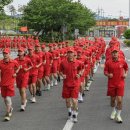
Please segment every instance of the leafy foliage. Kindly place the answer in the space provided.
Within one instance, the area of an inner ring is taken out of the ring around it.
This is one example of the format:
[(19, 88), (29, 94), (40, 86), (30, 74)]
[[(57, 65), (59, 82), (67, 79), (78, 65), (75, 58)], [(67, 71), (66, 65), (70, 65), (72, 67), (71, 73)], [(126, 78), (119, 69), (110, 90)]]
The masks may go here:
[(124, 43), (128, 46), (130, 46), (130, 40), (126, 39), (128, 40), (124, 40)]
[(81, 31), (79, 32), (84, 32), (89, 28), (95, 25), (95, 14), (85, 6), (78, 2), (74, 2), (71, 0), (31, 0), (25, 8), (24, 11), (23, 15), (23, 19), (21, 23), (21, 25), (25, 26), (26, 25), (30, 28), (34, 29), (35, 31), (39, 31), (43, 29), (45, 34), (50, 33), (48, 34), (55, 32), (62, 32), (61, 28), (63, 27), (67, 27), (67, 33), (74, 32), (74, 30), (78, 28)]
[(84, 30), (85, 30), (94, 25), (95, 25), (94, 15), (88, 8), (77, 2), (72, 2), (72, 0), (35, 0), (31, 0), (26, 8), (25, 7), (24, 14), (24, 21), (25, 19), (29, 27), (39, 31), (42, 28), (46, 30), (50, 31), (53, 29), (57, 31), (58, 31), (62, 28), (60, 27), (64, 25), (66, 26), (73, 30), (74, 28), (78, 28)]
[(130, 39), (130, 29), (129, 29), (125, 31), (124, 36), (126, 39)]
[(14, 0), (0, 0), (0, 11), (3, 11), (4, 6), (7, 5), (13, 1)]

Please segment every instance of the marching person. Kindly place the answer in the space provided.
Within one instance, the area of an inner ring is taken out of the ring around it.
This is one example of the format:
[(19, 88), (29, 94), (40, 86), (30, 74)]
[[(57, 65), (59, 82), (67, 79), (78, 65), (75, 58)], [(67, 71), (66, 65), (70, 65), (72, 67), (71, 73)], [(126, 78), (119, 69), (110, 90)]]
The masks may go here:
[(14, 87), (15, 79), (19, 70), (19, 66), (17, 62), (17, 61), (11, 59), (10, 56), (10, 50), (7, 48), (6, 47), (3, 51), (3, 60), (0, 61), (0, 69), (1, 75), (0, 73), (1, 87), (1, 94), (4, 100), (6, 107), (6, 112), (7, 112), (4, 118), (5, 121), (10, 121), (12, 114), (12, 112), (13, 110), (11, 96), (12, 98), (15, 94), (15, 89)]
[(108, 77), (108, 87), (107, 96), (110, 96), (111, 98), (111, 102), (112, 112), (110, 117), (113, 121), (115, 118), (118, 123), (122, 123), (123, 121), (121, 117), (122, 105), (124, 93), (125, 85), (125, 79), (127, 76), (128, 70), (128, 66), (125, 60), (119, 58), (119, 54), (118, 56), (120, 50), (117, 48), (113, 48), (112, 53), (111, 51), (112, 58), (113, 59), (111, 59), (106, 62), (104, 70), (104, 74)]
[(36, 95), (38, 96), (42, 96), (42, 90), (41, 92), (42, 84), (42, 80), (44, 72), (44, 66), (46, 62), (45, 55), (43, 51), (42, 53), (41, 47), (39, 43), (38, 42), (35, 46), (35, 53), (38, 57), (39, 56), (41, 64), (42, 63), (40, 67), (38, 69), (38, 74), (37, 87)]
[(75, 55), (74, 50), (73, 48), (70, 48), (67, 53), (67, 58), (61, 62), (60, 69), (60, 73), (64, 80), (63, 83), (63, 87), (62, 96), (66, 101), (66, 106), (68, 109), (68, 118), (73, 120), (75, 123), (79, 120), (77, 120), (78, 110), (78, 97), (80, 86), (80, 80), (82, 68), (81, 62), (75, 59)]
[(59, 60), (60, 56), (59, 51), (57, 47), (57, 44), (54, 44), (53, 50), (54, 49), (52, 53), (53, 58), (53, 62), (51, 70), (52, 68), (51, 73), (52, 71), (52, 79), (51, 83), (52, 81), (52, 87), (53, 85), (53, 79), (54, 81), (54, 85), (57, 86), (58, 85), (57, 81), (58, 77), (58, 68)]
[(18, 57), (15, 59), (18, 63), (20, 67), (20, 69), (17, 75), (16, 80), (17, 87), (18, 87), (21, 98), (21, 106), (20, 110), (23, 111), (25, 111), (27, 100), (26, 95), (26, 91), (28, 84), (29, 75), (29, 71), (32, 69), (33, 65), (30, 59), (25, 56), (25, 49), (22, 47), (21, 46), (18, 50)]
[(33, 65), (32, 69), (30, 71), (29, 76), (29, 80), (28, 85), (29, 83), (29, 88), (31, 95), (32, 96), (30, 100), (31, 100), (32, 103), (36, 103), (36, 84), (38, 76), (38, 68), (43, 64), (40, 62), (40, 58), (35, 54), (34, 53), (34, 48), (31, 46), (29, 46), (28, 50), (29, 54), (27, 55), (27, 59), (28, 58), (32, 61)]
[[(83, 70), (82, 73), (82, 75), (80, 79), (81, 81), (80, 87), (79, 98), (78, 99), (79, 103), (82, 103), (83, 102), (83, 98), (85, 87), (85, 70)], [(86, 62), (86, 58), (84, 54), (83, 55), (83, 50), (82, 49), (78, 49), (77, 52), (77, 60), (79, 60), (82, 64), (85, 68)]]
[(43, 78), (44, 82), (43, 83), (46, 87), (45, 91), (46, 89), (47, 91), (50, 90), (51, 84), (50, 78), (51, 74), (51, 70), (53, 61), (52, 54), (51, 53), (47, 51), (47, 49), (45, 45), (42, 45), (42, 50), (44, 53), (45, 57), (46, 61), (45, 59), (44, 70)]

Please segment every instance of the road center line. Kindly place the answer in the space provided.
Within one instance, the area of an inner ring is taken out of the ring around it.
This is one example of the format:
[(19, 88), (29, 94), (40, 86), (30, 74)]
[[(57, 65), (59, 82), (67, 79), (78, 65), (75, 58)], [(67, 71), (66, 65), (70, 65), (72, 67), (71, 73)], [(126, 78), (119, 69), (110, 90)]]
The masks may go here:
[(72, 130), (72, 128), (74, 124), (71, 120), (67, 120), (67, 121), (63, 129), (64, 130)]

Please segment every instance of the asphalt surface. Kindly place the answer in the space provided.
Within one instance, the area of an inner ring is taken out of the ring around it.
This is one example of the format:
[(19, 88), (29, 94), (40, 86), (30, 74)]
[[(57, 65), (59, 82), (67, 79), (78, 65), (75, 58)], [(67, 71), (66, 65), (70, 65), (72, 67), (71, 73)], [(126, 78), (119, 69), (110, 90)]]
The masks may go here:
[[(49, 91), (43, 91), (43, 96), (41, 97), (37, 97), (37, 102), (36, 104), (32, 104), (28, 101), (28, 103), (27, 108), (25, 112), (21, 112), (19, 111), (20, 107), (20, 98), (17, 88), (16, 91), (16, 96), (12, 99), (13, 103), (14, 110), (13, 112), (13, 116), (10, 122), (3, 122), (3, 118), (5, 113), (5, 107), (2, 98), (0, 98), (0, 130), (63, 130), (67, 120), (67, 111), (65, 107), (65, 103), (61, 96), (62, 87), (62, 83), (59, 84), (61, 85), (55, 86)], [(114, 121), (110, 120), (109, 117), (111, 113), (111, 110), (109, 97), (106, 96), (107, 88), (107, 79), (103, 74), (103, 64), (101, 64), (98, 69), (97, 73), (95, 74), (94, 79), (95, 79), (92, 84), (89, 92), (86, 92), (86, 95), (84, 99), (84, 103), (80, 104), (79, 103), (79, 108), (78, 123), (74, 124), (72, 130), (129, 130), (130, 126), (130, 116), (129, 112), (130, 108), (130, 91), (129, 87), (130, 79), (130, 73), (128, 76), (126, 80), (126, 87), (123, 106), (122, 116), (123, 120), (123, 124), (118, 124)], [(130, 65), (130, 51), (127, 47), (123, 46), (122, 49), (126, 55), (127, 60), (129, 65)], [(28, 91), (28, 99), (30, 98), (30, 95)]]

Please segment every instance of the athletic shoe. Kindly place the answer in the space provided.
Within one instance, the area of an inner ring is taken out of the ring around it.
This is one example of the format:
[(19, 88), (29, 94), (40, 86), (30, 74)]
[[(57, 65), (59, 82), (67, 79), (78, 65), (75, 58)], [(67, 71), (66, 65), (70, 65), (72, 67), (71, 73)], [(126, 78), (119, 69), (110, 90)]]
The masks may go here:
[(33, 96), (28, 100), (32, 101), (33, 100)]
[(46, 90), (49, 91), (50, 90), (50, 86), (47, 86)]
[(61, 80), (59, 74), (57, 80), (59, 83), (60, 81)]
[(123, 123), (123, 121), (121, 117), (122, 116), (117, 115), (119, 116), (116, 116), (115, 121), (116, 119), (117, 123)]
[(78, 100), (78, 103), (83, 103), (83, 100)]
[(76, 123), (78, 122), (77, 116), (76, 115), (72, 115), (73, 122)]
[(71, 119), (72, 115), (72, 112), (68, 112), (68, 119)]
[(11, 118), (13, 110), (13, 109), (11, 106), (10, 111), (8, 114)]
[(54, 85), (57, 86), (58, 84), (56, 79)]
[(88, 91), (88, 88), (87, 90), (88, 86), (87, 84), (84, 89), (84, 91)]
[(79, 94), (78, 101), (79, 103), (83, 103), (83, 98), (81, 94)]
[(94, 81), (94, 78), (92, 77), (91, 76), (90, 81)]
[(60, 78), (60, 80), (63, 80), (64, 79), (61, 75)]
[(90, 89), (87, 85), (86, 90), (87, 91), (91, 90)]
[(97, 70), (97, 66), (95, 66), (93, 72), (95, 74)]
[(85, 97), (85, 93), (83, 92), (82, 96)]
[(4, 118), (4, 121), (10, 121), (11, 117), (10, 118), (9, 113), (7, 113)]
[(90, 90), (90, 86), (92, 82), (93, 81), (89, 81), (86, 86), (85, 88), (87, 92), (88, 91)]
[(21, 105), (21, 107), (20, 111), (25, 111), (25, 105)]
[(87, 91), (86, 87), (85, 86), (84, 91)]
[(46, 87), (44, 87), (42, 91), (46, 91)]
[(37, 90), (36, 93), (37, 96), (39, 96), (39, 90)]
[(42, 96), (42, 92), (40, 91), (39, 90), (38, 96)]
[(33, 97), (31, 102), (34, 103), (36, 103), (36, 99), (37, 98)]
[(53, 81), (51, 81), (51, 85), (49, 86), (53, 87), (54, 86)]
[(116, 112), (117, 111), (113, 110), (110, 117), (111, 120), (114, 120), (116, 116)]
[(88, 84), (91, 82), (90, 79), (89, 79), (87, 83)]
[(76, 116), (78, 116), (79, 112), (78, 111), (78, 107), (77, 109)]

